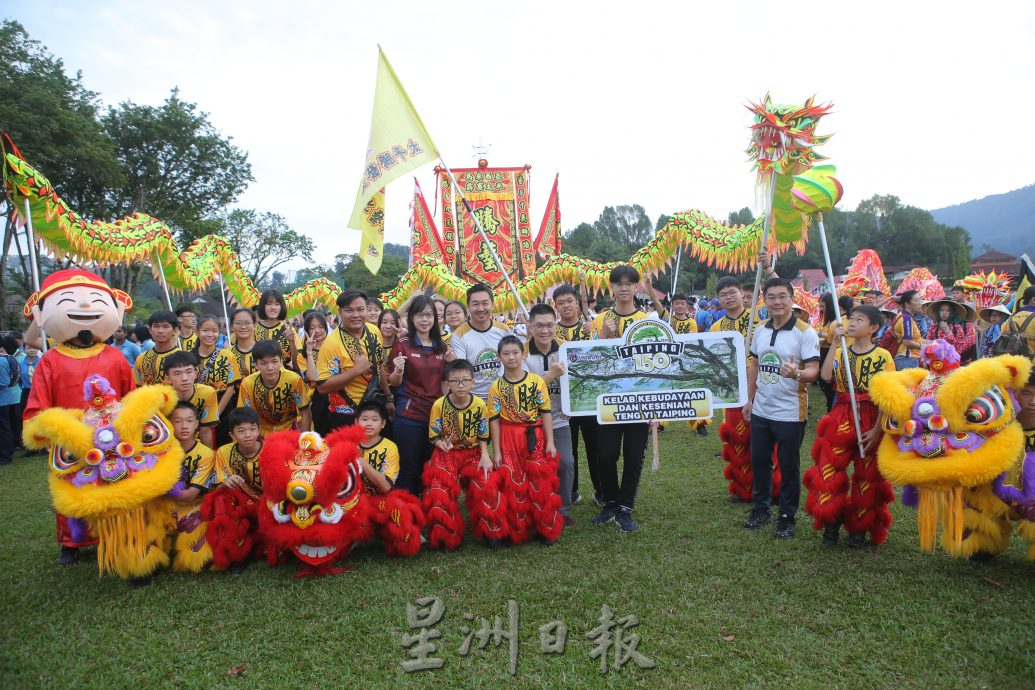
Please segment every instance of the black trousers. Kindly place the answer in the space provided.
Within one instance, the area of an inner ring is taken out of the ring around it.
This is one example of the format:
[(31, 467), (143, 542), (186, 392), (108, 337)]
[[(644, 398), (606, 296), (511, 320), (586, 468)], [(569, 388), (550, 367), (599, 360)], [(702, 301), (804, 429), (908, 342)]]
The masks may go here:
[(772, 472), (771, 459), (775, 447), (781, 475), (779, 503), (779, 514), (794, 518), (798, 509), (801, 489), (800, 474), (800, 452), (804, 429), (804, 422), (773, 421), (752, 413), (750, 423), (750, 451), (753, 476), (753, 509), (768, 511), (771, 505)]
[(586, 462), (590, 478), (594, 491), (602, 493), (599, 476), (598, 461), (598, 437), (600, 426), (595, 417), (591, 416), (570, 417), (569, 422), (571, 434), (574, 475), (572, 487), (572, 498), (579, 493), (579, 437), (581, 433), (586, 449)]
[(15, 403), (8, 405), (0, 406), (0, 464), (8, 464), (12, 462), (15, 445), (15, 431), (20, 422), (20, 403)]
[[(627, 424), (603, 424), (598, 426), (597, 439), (599, 481), (605, 502), (632, 510), (635, 506), (635, 501), (643, 466), (643, 462), (649, 431), (649, 423), (629, 423)], [(620, 455), (622, 459), (622, 475), (620, 485), (617, 466)]]

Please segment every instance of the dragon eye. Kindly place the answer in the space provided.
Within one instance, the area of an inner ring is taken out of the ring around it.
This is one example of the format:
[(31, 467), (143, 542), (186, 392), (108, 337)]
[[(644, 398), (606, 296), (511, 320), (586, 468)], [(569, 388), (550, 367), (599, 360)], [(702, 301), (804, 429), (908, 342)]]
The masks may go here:
[(1005, 402), (998, 389), (989, 389), (989, 390), (970, 403), (964, 414), (967, 421), (972, 424), (986, 424), (995, 421), (1005, 414)]
[(54, 471), (60, 473), (64, 473), (69, 471), (80, 464), (80, 459), (69, 451), (59, 446), (55, 445), (51, 447), (51, 461)]
[(159, 445), (166, 442), (170, 437), (170, 433), (168, 428), (158, 417), (153, 417), (145, 423), (141, 433), (141, 439), (144, 446), (152, 446)]

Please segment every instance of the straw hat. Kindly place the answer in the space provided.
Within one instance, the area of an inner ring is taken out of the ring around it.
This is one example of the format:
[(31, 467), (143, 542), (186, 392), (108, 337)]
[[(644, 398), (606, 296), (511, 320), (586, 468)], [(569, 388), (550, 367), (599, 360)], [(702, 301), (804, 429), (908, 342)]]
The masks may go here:
[(982, 309), (980, 312), (980, 318), (985, 321), (990, 321), (989, 317), (991, 312), (996, 312), (1002, 314), (1004, 317), (1004, 321), (1010, 318), (1012, 314), (1006, 306), (1002, 304), (999, 304), (994, 306)]
[(928, 303), (925, 308), (925, 313), (936, 322), (940, 320), (939, 312), (942, 305), (949, 305), (953, 309), (955, 317), (959, 321), (973, 321), (976, 317), (976, 313), (973, 307), (947, 299), (940, 299)]

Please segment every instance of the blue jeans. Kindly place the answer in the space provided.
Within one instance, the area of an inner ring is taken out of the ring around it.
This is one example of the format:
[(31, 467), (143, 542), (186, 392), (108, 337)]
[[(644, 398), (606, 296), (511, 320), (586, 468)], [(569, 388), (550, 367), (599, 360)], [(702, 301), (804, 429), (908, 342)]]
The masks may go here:
[(899, 355), (894, 357), (894, 362), (897, 370), (915, 368), (919, 367), (919, 362), (918, 358)]
[(400, 416), (396, 416), (393, 422), (392, 439), (398, 447), (400, 459), (400, 470), (394, 486), (405, 490), (419, 497), (421, 490), (421, 478), (425, 464), (432, 454), (433, 447), (428, 436), (428, 428), (429, 424), (427, 420), (421, 421)]

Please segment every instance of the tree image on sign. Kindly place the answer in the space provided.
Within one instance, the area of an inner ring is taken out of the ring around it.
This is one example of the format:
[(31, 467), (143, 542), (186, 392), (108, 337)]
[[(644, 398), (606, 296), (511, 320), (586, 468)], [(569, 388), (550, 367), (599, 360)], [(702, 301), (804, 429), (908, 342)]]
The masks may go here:
[[(736, 402), (739, 395), (739, 380), (737, 352), (732, 335), (718, 339), (679, 339), (683, 351), (674, 357), (663, 353), (638, 353), (628, 358), (617, 356), (615, 345), (594, 345), (567, 349), (568, 398), (572, 414), (596, 413), (598, 395), (650, 391), (679, 390), (693, 388), (703, 388), (711, 391), (716, 404)], [(654, 327), (641, 328), (632, 338), (632, 343), (665, 342), (669, 340), (662, 329)]]

